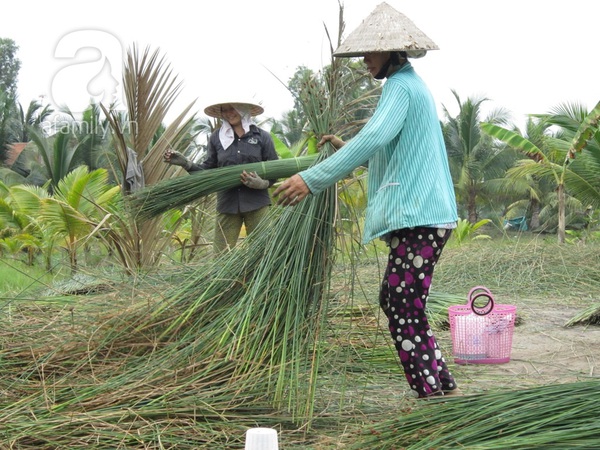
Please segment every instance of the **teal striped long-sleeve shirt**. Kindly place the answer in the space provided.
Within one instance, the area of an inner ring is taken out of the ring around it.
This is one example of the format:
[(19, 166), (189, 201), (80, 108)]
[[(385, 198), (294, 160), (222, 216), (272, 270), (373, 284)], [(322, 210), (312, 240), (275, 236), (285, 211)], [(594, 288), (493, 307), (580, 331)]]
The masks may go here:
[(410, 63), (406, 63), (386, 80), (378, 105), (373, 115), (359, 133), (337, 152), (319, 164), (299, 173), (313, 194), (317, 194), (368, 161), (368, 200), (363, 239), (365, 243), (399, 229), (417, 226), (434, 226), (454, 223), (458, 220), (454, 189), (449, 169), (446, 150), (434, 100), (428, 88), (414, 70)]

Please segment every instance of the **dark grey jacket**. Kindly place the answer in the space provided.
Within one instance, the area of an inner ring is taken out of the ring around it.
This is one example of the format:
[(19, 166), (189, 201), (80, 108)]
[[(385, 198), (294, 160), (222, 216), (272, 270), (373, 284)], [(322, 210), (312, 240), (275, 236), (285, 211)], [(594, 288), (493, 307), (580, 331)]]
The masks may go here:
[[(275, 150), (273, 140), (268, 132), (259, 128), (255, 125), (250, 125), (250, 131), (241, 137), (236, 137), (233, 143), (225, 150), (221, 144), (218, 129), (210, 135), (206, 158), (202, 163), (193, 165), (187, 172), (193, 172), (221, 167), (272, 160), (277, 160), (278, 156)], [(258, 190), (241, 185), (225, 191), (217, 192), (217, 211), (221, 213), (233, 214), (249, 212), (271, 204), (271, 200), (268, 189)], [(277, 180), (270, 180), (271, 185)]]

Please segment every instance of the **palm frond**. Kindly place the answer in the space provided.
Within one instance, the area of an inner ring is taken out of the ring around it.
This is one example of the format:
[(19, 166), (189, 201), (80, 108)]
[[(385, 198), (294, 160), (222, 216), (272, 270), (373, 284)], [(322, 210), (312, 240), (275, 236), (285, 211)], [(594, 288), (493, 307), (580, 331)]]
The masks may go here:
[[(181, 87), (164, 57), (160, 57), (158, 50), (151, 53), (148, 47), (142, 54), (134, 45), (128, 53), (124, 69), (123, 80), (128, 113), (126, 118), (119, 112), (100, 105), (111, 127), (115, 140), (115, 148), (121, 172), (123, 187), (128, 186), (125, 179), (128, 164), (132, 157), (129, 152), (134, 151), (137, 161), (141, 163), (145, 186), (150, 186), (165, 178), (171, 177), (175, 171), (172, 167), (162, 162), (162, 157), (167, 147), (179, 148), (180, 143), (188, 139), (194, 126), (194, 117), (186, 118), (191, 110), (194, 102), (190, 103), (160, 135), (155, 142), (156, 135), (163, 129), (163, 122), (169, 109), (179, 93)], [(160, 253), (169, 242), (169, 237), (163, 233), (162, 224), (160, 220), (142, 220), (126, 209), (129, 203), (123, 203), (123, 217), (114, 216), (116, 229), (108, 233), (108, 241), (116, 246), (128, 271), (133, 271), (141, 267), (152, 267), (160, 257)], [(124, 189), (123, 196), (130, 194), (129, 189)]]
[(567, 161), (575, 158), (575, 153), (581, 151), (586, 146), (588, 141), (596, 134), (599, 132), (600, 114), (600, 101), (594, 108), (585, 118), (578, 129), (576, 134), (571, 143), (567, 156)]
[(528, 156), (531, 155), (539, 156), (543, 160), (545, 157), (544, 153), (533, 143), (516, 132), (512, 131), (491, 123), (482, 123), (481, 127), (483, 131), (504, 142), (514, 148), (521, 151)]

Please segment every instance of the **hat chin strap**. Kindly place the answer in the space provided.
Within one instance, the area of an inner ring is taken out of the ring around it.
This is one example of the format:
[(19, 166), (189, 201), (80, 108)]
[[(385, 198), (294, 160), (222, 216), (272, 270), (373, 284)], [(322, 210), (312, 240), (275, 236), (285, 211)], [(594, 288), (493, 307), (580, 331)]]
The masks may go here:
[(374, 77), (375, 79), (380, 80), (390, 75), (401, 67), (403, 66), (404, 62), (406, 62), (405, 55), (401, 52), (391, 52), (389, 58), (379, 71)]
[(392, 63), (391, 56), (382, 67), (378, 73), (374, 76), (375, 79), (380, 80), (386, 78), (389, 69)]

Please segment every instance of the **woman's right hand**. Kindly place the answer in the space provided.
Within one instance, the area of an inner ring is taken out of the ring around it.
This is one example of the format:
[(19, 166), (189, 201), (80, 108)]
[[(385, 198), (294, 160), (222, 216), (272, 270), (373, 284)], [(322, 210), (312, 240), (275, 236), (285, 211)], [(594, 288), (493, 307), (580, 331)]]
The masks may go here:
[(320, 148), (327, 142), (331, 143), (331, 145), (336, 149), (334, 150), (339, 150), (341, 147), (345, 145), (345, 142), (339, 138), (334, 135), (323, 135), (321, 139), (317, 144), (317, 147)]
[(188, 159), (178, 152), (171, 149), (167, 149), (164, 154), (163, 157), (164, 162), (169, 163), (167, 164), (175, 165), (183, 167), (187, 169), (190, 165)]

